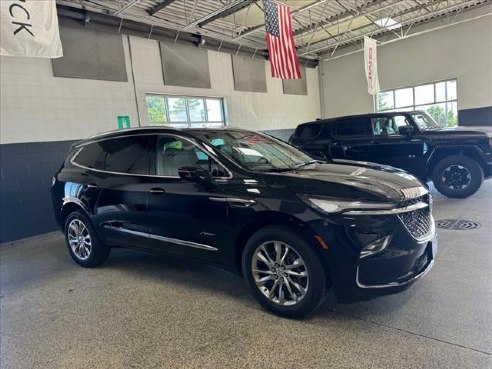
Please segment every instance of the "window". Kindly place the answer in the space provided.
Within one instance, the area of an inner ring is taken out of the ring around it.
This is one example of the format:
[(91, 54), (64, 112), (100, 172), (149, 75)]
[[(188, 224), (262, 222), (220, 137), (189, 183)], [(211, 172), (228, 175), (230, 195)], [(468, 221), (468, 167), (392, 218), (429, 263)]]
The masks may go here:
[(318, 136), (319, 136), (322, 126), (322, 124), (318, 123), (307, 123), (309, 124), (305, 124), (298, 126), (295, 132), (295, 136), (299, 138), (303, 138), (305, 139), (310, 138), (314, 138)]
[(119, 173), (138, 174), (148, 174), (149, 170), (147, 144), (147, 136), (134, 136), (103, 140), (84, 146), (80, 152), (75, 157), (74, 162), (85, 167), (100, 170)]
[(371, 134), (370, 129), (370, 122), (368, 118), (359, 119), (349, 120), (343, 121), (337, 124), (336, 131), (336, 135), (341, 136), (358, 136), (369, 135)]
[(408, 125), (406, 118), (402, 115), (398, 115), (396, 116), (384, 116), (371, 119), (373, 134), (376, 135), (399, 135), (399, 129), (400, 127)]
[(457, 108), (457, 79), (438, 82), (392, 90), (384, 91), (378, 94), (377, 99), (377, 112), (390, 111), (397, 111), (420, 110), (425, 111), (437, 122), (442, 126), (456, 126), (458, 113)]
[(156, 168), (155, 173), (159, 176), (164, 176), (179, 177), (178, 169), (185, 167), (199, 167), (209, 171), (215, 177), (225, 177), (228, 175), (225, 170), (206, 154), (190, 141), (173, 136), (166, 135), (158, 136), (156, 151), (157, 155), (156, 160)]
[(225, 119), (223, 99), (219, 98), (193, 97), (155, 95), (146, 95), (146, 101), (150, 125), (163, 125), (177, 128), (200, 127), (220, 127), (225, 125)]

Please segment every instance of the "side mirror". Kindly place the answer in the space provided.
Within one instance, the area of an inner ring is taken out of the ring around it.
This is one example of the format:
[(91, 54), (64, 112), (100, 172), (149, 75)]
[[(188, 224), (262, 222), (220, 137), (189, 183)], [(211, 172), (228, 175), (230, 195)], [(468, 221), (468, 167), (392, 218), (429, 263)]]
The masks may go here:
[(414, 130), (414, 128), (412, 126), (407, 125), (399, 127), (399, 133), (402, 135), (407, 135), (405, 136), (411, 135)]
[(214, 185), (215, 181), (209, 171), (199, 167), (178, 167), (178, 173), (180, 178), (187, 181), (192, 182), (200, 183), (204, 185)]

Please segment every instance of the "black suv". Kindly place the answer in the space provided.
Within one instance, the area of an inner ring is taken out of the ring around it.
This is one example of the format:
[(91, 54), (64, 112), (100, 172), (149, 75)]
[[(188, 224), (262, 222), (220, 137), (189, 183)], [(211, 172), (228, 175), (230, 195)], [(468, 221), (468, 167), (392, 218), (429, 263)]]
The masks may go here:
[(65, 234), (68, 251), (75, 262), (85, 267), (97, 266), (106, 259), (112, 247), (132, 248), (202, 260), (243, 275), (254, 296), (267, 309), (283, 316), (300, 317), (313, 312), (323, 301), (330, 289), (341, 300), (354, 301), (402, 291), (432, 268), (437, 247), (429, 191), (412, 175), (394, 168), (353, 162), (327, 163), (315, 160), (292, 146), (266, 135), (238, 129), (196, 130), (176, 130), (160, 128), (139, 128), (103, 134), (76, 143), (53, 180), (52, 195), (56, 217)]
[(415, 175), (423, 182), (432, 181), (439, 192), (448, 197), (462, 198), (470, 196), (479, 189), (484, 179), (492, 176), (492, 127), (468, 127), (442, 128), (424, 111), (377, 113), (320, 120), (299, 125), (291, 138), (290, 143), (316, 157), (325, 158), (337, 158), (380, 163), (404, 169)]

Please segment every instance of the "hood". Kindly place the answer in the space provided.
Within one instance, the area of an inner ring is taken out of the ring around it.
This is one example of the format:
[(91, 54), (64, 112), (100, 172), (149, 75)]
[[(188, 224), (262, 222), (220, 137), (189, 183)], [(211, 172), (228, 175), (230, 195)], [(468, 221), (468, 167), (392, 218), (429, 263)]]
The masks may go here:
[(482, 126), (459, 126), (457, 127), (447, 127), (433, 130), (429, 130), (423, 131), (427, 134), (433, 134), (441, 136), (442, 135), (452, 137), (456, 136), (465, 137), (492, 137), (492, 127)]
[(416, 177), (404, 171), (392, 167), (371, 163), (342, 160), (337, 160), (332, 163), (320, 164), (314, 164), (289, 172), (268, 175), (266, 181), (270, 186), (289, 190), (300, 194), (304, 194), (358, 200), (399, 202), (405, 200), (421, 196), (428, 193), (427, 187), (420, 182)]

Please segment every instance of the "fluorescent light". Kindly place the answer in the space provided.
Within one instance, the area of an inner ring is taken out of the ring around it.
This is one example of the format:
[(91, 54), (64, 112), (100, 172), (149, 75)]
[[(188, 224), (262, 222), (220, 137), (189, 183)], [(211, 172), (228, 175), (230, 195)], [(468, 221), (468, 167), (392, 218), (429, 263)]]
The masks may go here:
[(393, 19), (391, 18), (389, 18), (385, 17), (387, 18), (382, 18), (375, 21), (375, 23), (379, 26), (383, 28), (386, 28), (391, 30), (395, 29), (400, 28), (402, 27), (401, 23), (399, 23)]

